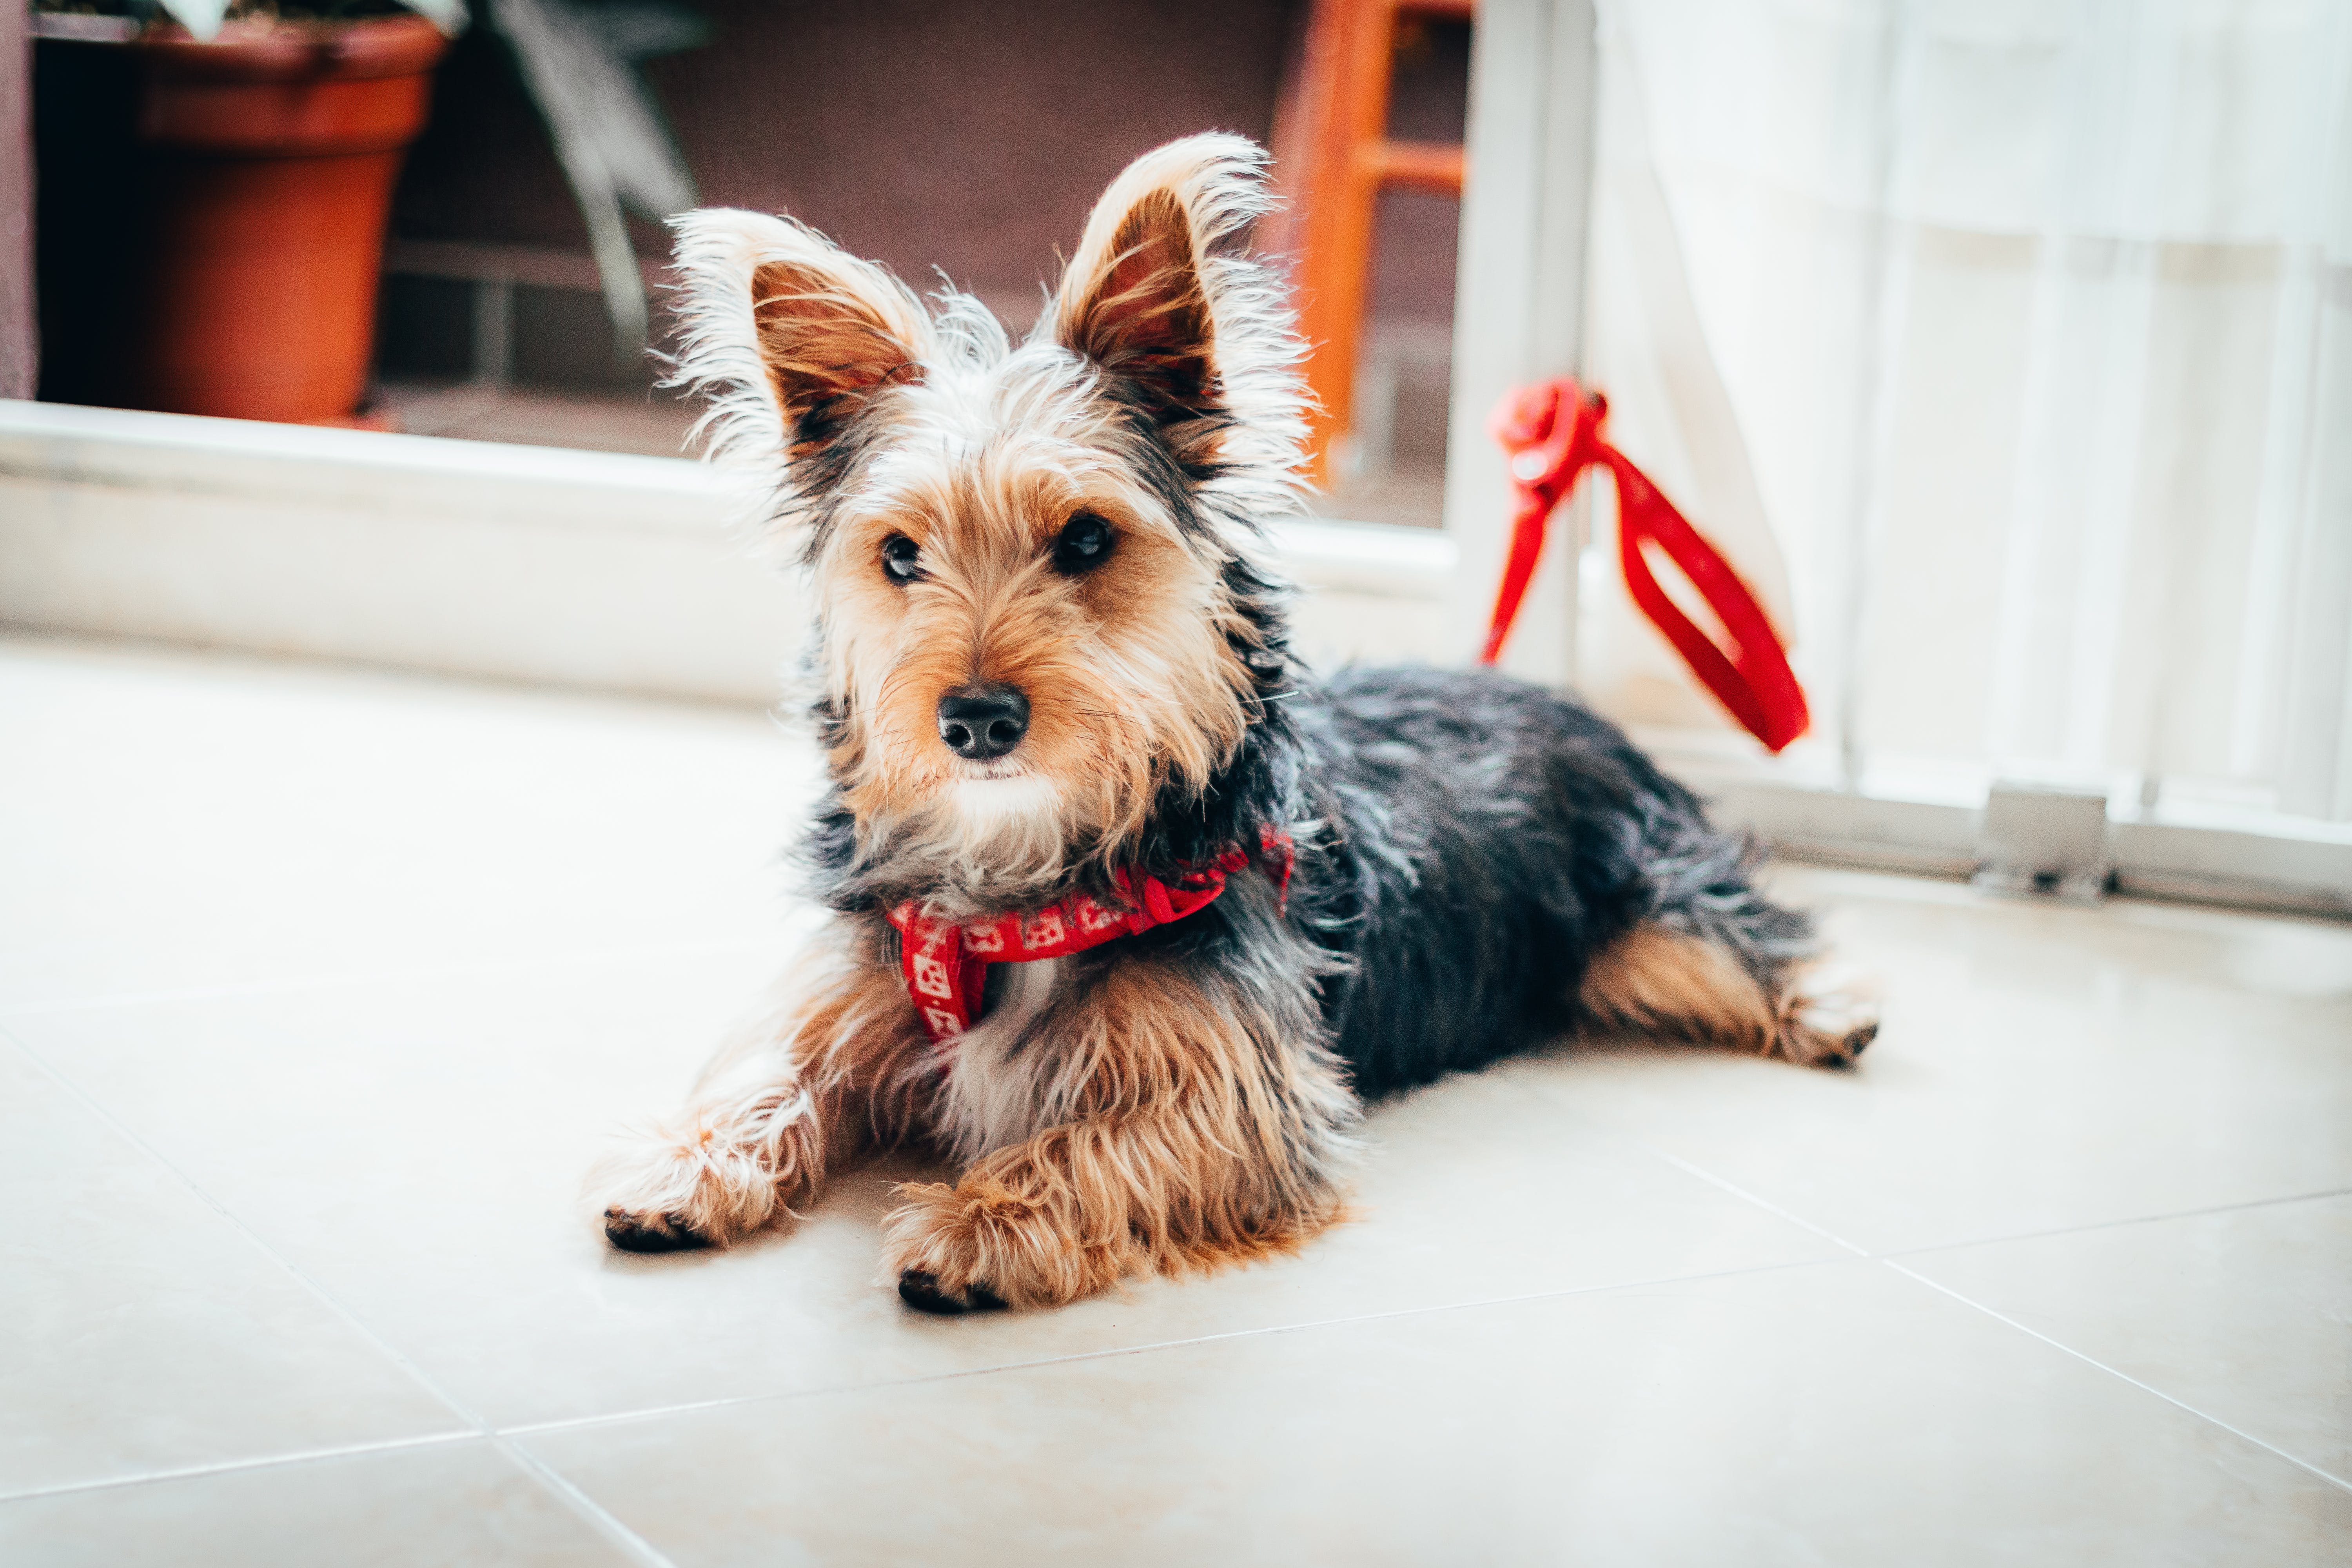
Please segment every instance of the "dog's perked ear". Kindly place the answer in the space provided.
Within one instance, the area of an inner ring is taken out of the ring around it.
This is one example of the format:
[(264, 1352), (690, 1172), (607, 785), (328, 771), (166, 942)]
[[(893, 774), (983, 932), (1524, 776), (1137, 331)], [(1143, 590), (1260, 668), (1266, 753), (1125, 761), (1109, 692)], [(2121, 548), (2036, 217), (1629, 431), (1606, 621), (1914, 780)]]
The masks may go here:
[(1257, 269), (1217, 254), (1218, 247), (1272, 206), (1264, 180), (1265, 153), (1239, 137), (1209, 133), (1170, 143), (1140, 156), (1115, 179), (1095, 208), (1055, 298), (1051, 320), (1055, 340), (1119, 380), (1162, 424), (1225, 410), (1237, 357), (1247, 353)]
[(854, 258), (804, 226), (785, 218), (731, 209), (703, 209), (674, 218), (683, 348), (669, 384), (694, 388), (710, 398), (702, 426), (717, 454), (757, 468), (778, 468), (779, 486), (803, 492), (823, 487), (826, 475), (807, 472), (875, 400), (892, 387), (919, 383), (932, 348), (931, 320), (910, 290), (881, 266)]

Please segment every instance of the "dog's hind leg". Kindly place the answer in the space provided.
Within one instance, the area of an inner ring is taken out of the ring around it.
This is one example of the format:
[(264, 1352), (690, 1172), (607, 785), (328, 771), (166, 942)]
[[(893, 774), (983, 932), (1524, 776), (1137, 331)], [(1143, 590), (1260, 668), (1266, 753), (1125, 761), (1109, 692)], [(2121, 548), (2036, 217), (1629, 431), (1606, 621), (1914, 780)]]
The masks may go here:
[(814, 986), (813, 995), (775, 1007), (712, 1059), (678, 1117), (636, 1134), (602, 1163), (592, 1178), (609, 1240), (626, 1251), (662, 1251), (732, 1242), (814, 1195), (826, 1173), (865, 1148), (903, 1133), (926, 1042), (894, 970), (855, 958)]
[(1815, 956), (1772, 952), (1713, 921), (1689, 925), (1656, 919), (1644, 921), (1603, 950), (1589, 967), (1576, 999), (1590, 1026), (1662, 1036), (1780, 1057), (1808, 1065), (1843, 1066), (1867, 1047), (1877, 1032), (1877, 1010), (1869, 988)]

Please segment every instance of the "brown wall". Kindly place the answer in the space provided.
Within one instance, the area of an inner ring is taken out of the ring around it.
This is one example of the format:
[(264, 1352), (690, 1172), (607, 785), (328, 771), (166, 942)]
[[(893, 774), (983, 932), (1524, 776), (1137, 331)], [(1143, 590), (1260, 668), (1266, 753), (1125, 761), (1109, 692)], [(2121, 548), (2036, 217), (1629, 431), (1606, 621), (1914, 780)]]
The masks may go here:
[[(673, 121), (705, 203), (790, 212), (921, 284), (940, 266), (960, 284), (998, 296), (1031, 296), (1074, 242), (1090, 201), (1129, 157), (1164, 140), (1210, 128), (1269, 140), (1285, 68), (1303, 24), (1304, 0), (701, 0), (717, 35), (709, 46), (650, 62), (646, 73)], [(585, 249), (585, 237), (542, 132), (496, 40), (480, 30), (461, 41), (440, 76), (434, 125), (413, 155), (394, 219), (399, 236)], [(1389, 202), (1374, 313), (1444, 321), (1452, 296), (1453, 205), (1401, 196)], [(1396, 130), (1439, 140), (1459, 136), (1467, 63), (1463, 30), (1440, 28), (1408, 41), (1400, 61)], [(639, 246), (649, 255), (664, 248), (658, 229), (644, 225)]]
[[(650, 62), (646, 72), (671, 117), (705, 203), (789, 212), (916, 280), (943, 266), (959, 283), (999, 292), (1029, 292), (1073, 242), (1092, 195), (1137, 152), (1190, 132), (1216, 127), (1267, 138), (1294, 6), (1276, 0), (1039, 0), (1027, 4), (705, 0), (718, 37), (709, 46)], [(539, 128), (488, 37), (465, 42), (445, 73), (435, 127), (415, 154), (395, 221), (403, 236), (584, 247), (584, 236)]]

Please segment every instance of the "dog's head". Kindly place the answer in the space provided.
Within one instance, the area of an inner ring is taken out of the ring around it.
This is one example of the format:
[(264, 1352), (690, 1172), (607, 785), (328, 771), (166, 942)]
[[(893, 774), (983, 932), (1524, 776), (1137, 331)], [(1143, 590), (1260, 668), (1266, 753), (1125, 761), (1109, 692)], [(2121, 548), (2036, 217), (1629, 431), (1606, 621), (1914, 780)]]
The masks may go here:
[(930, 310), (894, 277), (789, 220), (735, 211), (699, 211), (677, 221), (687, 343), (679, 379), (712, 395), (709, 426), (719, 455), (763, 468), (814, 587), (819, 710), (862, 875), (949, 904), (1011, 902), (1136, 853), (1157, 811), (1209, 792), (1286, 679), (1276, 595), (1248, 558), (1257, 521), (1293, 504), (1302, 434), (1295, 341), (1279, 290), (1255, 262), (1219, 250), (1266, 206), (1261, 152), (1239, 138), (1209, 134), (1170, 144), (1136, 160), (1104, 194), (1037, 328), (1016, 348), (977, 300), (947, 291)]

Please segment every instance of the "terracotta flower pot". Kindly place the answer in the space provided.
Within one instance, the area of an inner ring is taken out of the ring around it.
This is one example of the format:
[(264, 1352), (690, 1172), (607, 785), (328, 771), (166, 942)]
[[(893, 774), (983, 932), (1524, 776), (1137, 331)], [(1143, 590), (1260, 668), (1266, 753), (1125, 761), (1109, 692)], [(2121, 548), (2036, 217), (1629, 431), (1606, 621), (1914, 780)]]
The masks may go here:
[(290, 422), (339, 420), (353, 414), (365, 389), (384, 228), (404, 151), (425, 127), (433, 70), (446, 42), (422, 17), (401, 18), (227, 30), (203, 44), (174, 29), (140, 39), (140, 124), (147, 209), (121, 343), (124, 402), (159, 410)]

